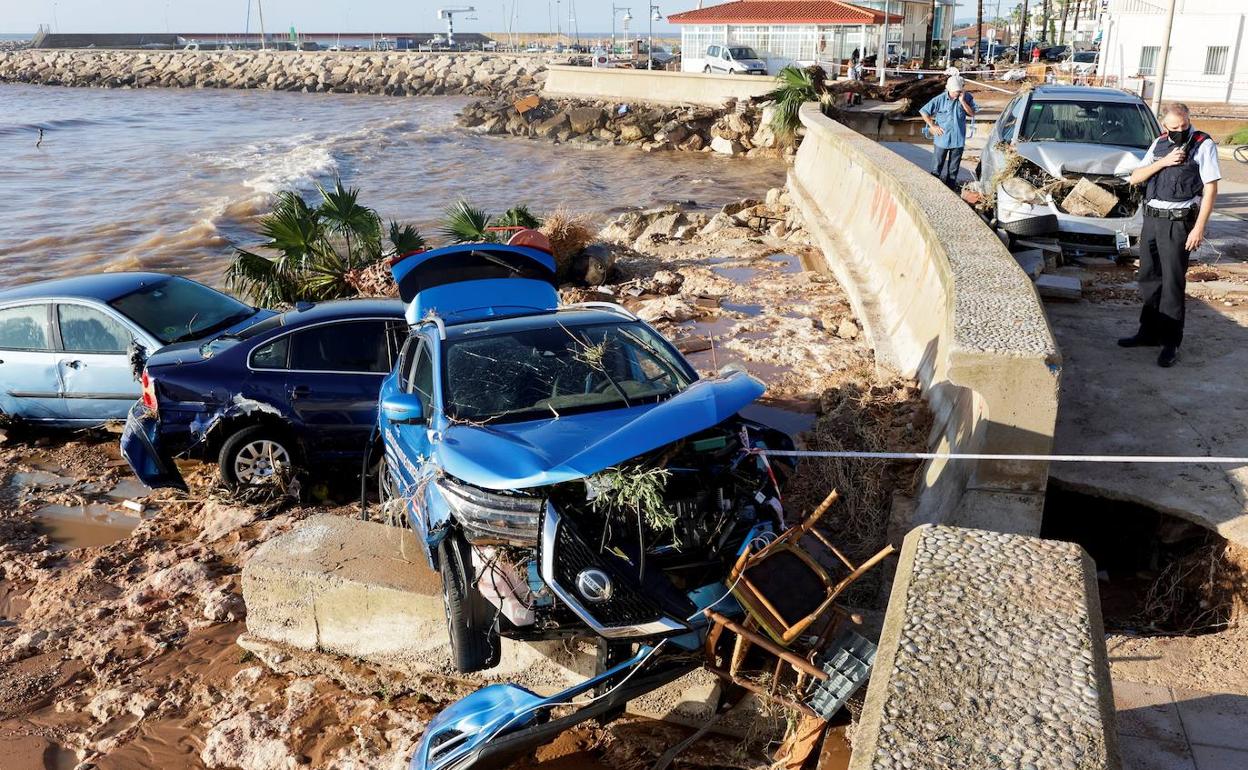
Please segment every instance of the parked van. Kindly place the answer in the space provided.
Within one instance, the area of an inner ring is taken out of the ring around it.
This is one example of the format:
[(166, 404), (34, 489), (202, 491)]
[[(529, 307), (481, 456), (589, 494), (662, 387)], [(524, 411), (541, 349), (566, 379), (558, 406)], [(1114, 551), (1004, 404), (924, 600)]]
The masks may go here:
[(753, 49), (747, 46), (731, 46), (713, 45), (708, 47), (705, 56), (705, 63), (703, 71), (707, 73), (718, 72), (733, 74), (767, 75), (767, 64)]

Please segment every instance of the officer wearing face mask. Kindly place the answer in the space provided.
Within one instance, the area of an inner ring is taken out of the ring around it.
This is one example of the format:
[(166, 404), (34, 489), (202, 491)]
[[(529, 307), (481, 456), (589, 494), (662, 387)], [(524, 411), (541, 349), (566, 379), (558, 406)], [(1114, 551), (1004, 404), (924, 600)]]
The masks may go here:
[(1185, 316), (1185, 276), (1190, 256), (1203, 242), (1206, 226), (1216, 199), (1220, 171), (1215, 143), (1208, 135), (1192, 128), (1188, 106), (1175, 102), (1164, 109), (1162, 117), (1163, 133), (1154, 143), (1130, 178), (1132, 185), (1146, 185), (1138, 279), (1143, 305), (1138, 332), (1117, 342), (1124, 347), (1161, 346), (1157, 361), (1159, 366), (1170, 367), (1176, 363), (1182, 339)]

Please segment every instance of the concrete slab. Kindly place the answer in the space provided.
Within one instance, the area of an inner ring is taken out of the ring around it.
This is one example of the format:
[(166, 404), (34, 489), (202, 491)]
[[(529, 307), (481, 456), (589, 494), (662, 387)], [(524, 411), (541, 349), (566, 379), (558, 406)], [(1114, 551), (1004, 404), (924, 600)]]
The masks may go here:
[(1183, 725), (1170, 688), (1156, 685), (1119, 681), (1113, 681), (1115, 707), (1117, 712), (1119, 735), (1175, 742), (1185, 741)]
[(1166, 741), (1134, 737), (1124, 737), (1121, 742), (1123, 770), (1198, 770), (1187, 744), (1181, 741)]
[(1041, 297), (1048, 299), (1075, 300), (1080, 299), (1082, 294), (1082, 282), (1077, 277), (1062, 275), (1044, 274), (1035, 279), (1036, 288)]
[(1046, 262), (1044, 252), (1039, 249), (1028, 249), (1019, 251), (1013, 253), (1013, 255), (1016, 261), (1026, 274), (1034, 281), (1040, 277), (1045, 267)]
[[(1242, 375), (1248, 360), (1248, 322), (1243, 313), (1188, 298), (1186, 338), (1179, 364), (1170, 370), (1155, 366), (1156, 348), (1123, 349), (1114, 344), (1117, 338), (1135, 333), (1140, 308), (1135, 302), (1051, 304), (1047, 306), (1052, 329), (1063, 352), (1064, 366), (1054, 452), (1071, 454), (1208, 455), (1248, 457), (1248, 379)], [(1180, 466), (1074, 463), (1052, 463), (1050, 477), (1077, 490), (1142, 504), (1207, 526), (1239, 544), (1248, 545), (1248, 467), (1192, 463)]]
[(1248, 751), (1199, 745), (1192, 745), (1191, 750), (1197, 770), (1243, 770), (1248, 767)]
[[(1229, 694), (1213, 694), (1188, 690), (1176, 690), (1174, 694), (1178, 711), (1191, 743), (1248, 751), (1248, 697)], [(1248, 769), (1248, 762), (1240, 766)]]

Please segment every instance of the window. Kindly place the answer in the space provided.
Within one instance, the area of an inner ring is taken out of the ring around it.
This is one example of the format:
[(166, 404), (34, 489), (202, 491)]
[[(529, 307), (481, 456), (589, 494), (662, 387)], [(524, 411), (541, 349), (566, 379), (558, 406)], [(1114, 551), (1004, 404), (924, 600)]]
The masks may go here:
[(111, 306), (165, 344), (203, 337), (244, 320), (255, 312), (252, 308), (220, 292), (184, 278), (173, 277), (145, 284), (133, 292), (109, 302)]
[(296, 370), (334, 372), (383, 373), (389, 372), (390, 364), (385, 320), (345, 322), (326, 324), (293, 334), (290, 353), (290, 368)]
[(415, 356), (415, 363), (406, 382), (406, 390), (417, 395), (420, 399), (423, 413), (427, 416), (429, 415), (433, 396), (433, 369), (432, 360), (428, 344), (422, 341)]
[(47, 350), (51, 348), (48, 318), (48, 305), (27, 305), (0, 310), (0, 348), (14, 350)]
[(1211, 46), (1206, 48), (1206, 57), (1204, 69), (1204, 75), (1225, 75), (1226, 71), (1228, 55), (1228, 46)]
[(1139, 74), (1143, 76), (1155, 76), (1157, 70), (1160, 46), (1144, 46), (1141, 50), (1139, 66)]
[(1003, 113), (1004, 116), (1000, 125), (1001, 140), (1007, 142), (1012, 141), (1015, 126), (1017, 122), (1017, 113), (1018, 101), (1017, 97), (1008, 104)]
[(258, 369), (286, 369), (288, 365), (288, 357), (290, 336), (288, 335), (273, 341), (253, 351), (251, 358), (251, 367)]
[(118, 321), (93, 308), (79, 305), (61, 304), (56, 306), (63, 350), (70, 352), (95, 353), (125, 353), (132, 339), (131, 333)]

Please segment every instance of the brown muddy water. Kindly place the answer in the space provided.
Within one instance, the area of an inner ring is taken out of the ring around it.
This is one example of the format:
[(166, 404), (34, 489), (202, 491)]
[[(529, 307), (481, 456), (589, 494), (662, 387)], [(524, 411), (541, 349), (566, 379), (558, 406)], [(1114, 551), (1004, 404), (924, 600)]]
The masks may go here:
[(234, 246), (256, 243), (254, 218), (265, 210), (274, 192), (291, 187), (307, 193), (339, 176), (385, 218), (415, 223), (436, 240), (435, 222), (445, 208), (460, 197), (495, 213), (522, 202), (538, 212), (562, 206), (606, 216), (634, 207), (691, 199), (704, 207), (755, 196), (783, 183), (785, 168), (780, 161), (726, 159), (698, 153), (644, 153), (633, 148), (582, 147), (476, 134), (456, 126), (455, 114), (469, 99), (458, 97), (397, 98), (362, 95), (216, 90), (113, 90), (4, 85), (0, 87), (0, 199), (7, 201), (0, 222), (0, 287), (85, 271), (142, 269), (175, 272), (216, 284)]

